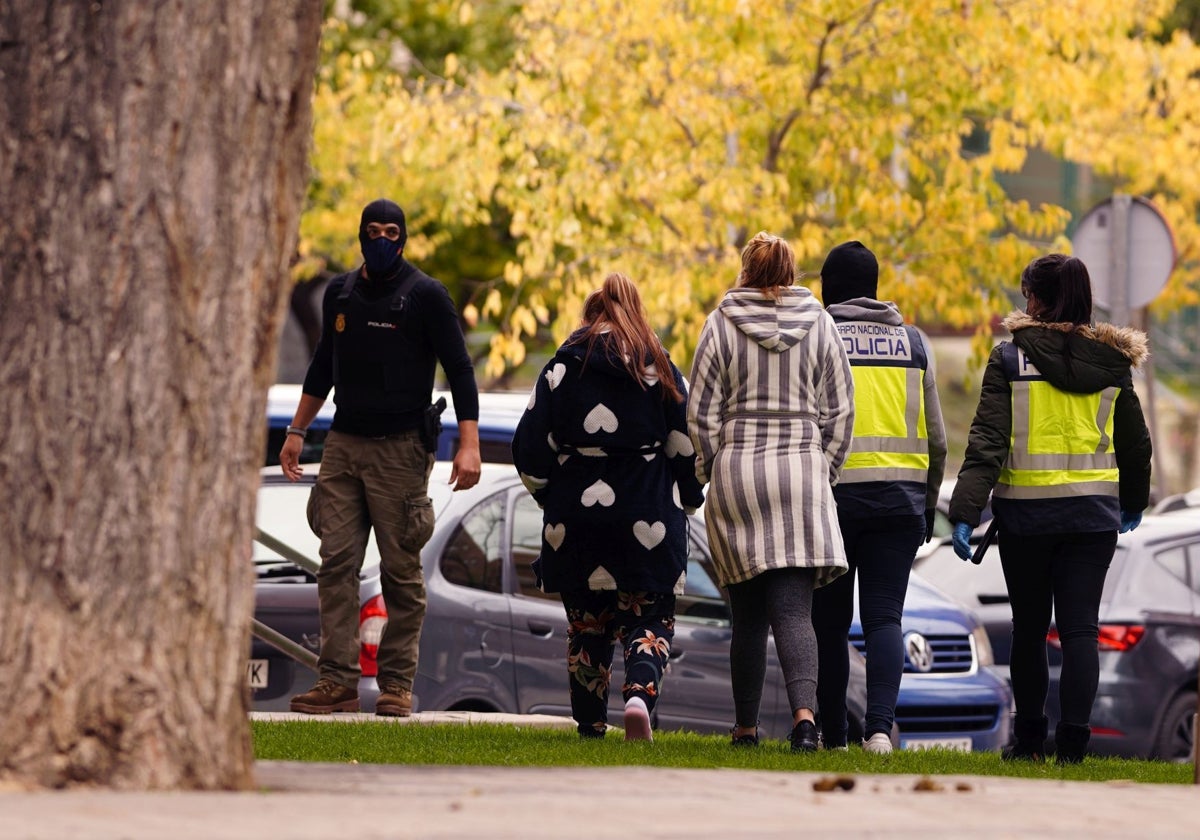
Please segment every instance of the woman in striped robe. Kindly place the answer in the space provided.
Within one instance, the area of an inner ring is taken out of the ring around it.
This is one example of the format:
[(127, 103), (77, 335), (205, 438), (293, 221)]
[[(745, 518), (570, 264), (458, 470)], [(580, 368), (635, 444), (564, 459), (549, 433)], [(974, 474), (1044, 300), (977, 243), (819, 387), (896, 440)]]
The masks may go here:
[(847, 570), (832, 490), (850, 446), (854, 412), (851, 369), (833, 321), (808, 289), (795, 286), (795, 257), (785, 239), (759, 232), (743, 250), (738, 286), (728, 292), (703, 326), (692, 370), (688, 412), (689, 431), (697, 451), (697, 477), (710, 484), (705, 507), (708, 535), (720, 583), (728, 588), (732, 615), (731, 672), (735, 709), (734, 744), (758, 744), (757, 720), (765, 674), (768, 631), (773, 631), (793, 714), (792, 750), (809, 751), (818, 748), (814, 716), (817, 669), (816, 641), (811, 622), (812, 591)]

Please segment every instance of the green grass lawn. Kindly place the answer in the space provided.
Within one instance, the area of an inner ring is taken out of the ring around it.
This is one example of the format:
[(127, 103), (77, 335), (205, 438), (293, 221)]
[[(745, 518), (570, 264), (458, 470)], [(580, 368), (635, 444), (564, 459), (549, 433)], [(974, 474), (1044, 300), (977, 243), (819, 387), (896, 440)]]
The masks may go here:
[(1190, 784), (1194, 778), (1191, 764), (1089, 757), (1081, 765), (1059, 766), (1054, 763), (1004, 762), (996, 753), (965, 753), (940, 750), (900, 751), (884, 756), (868, 754), (859, 749), (793, 755), (786, 741), (765, 741), (757, 748), (732, 748), (727, 736), (709, 736), (678, 732), (656, 733), (654, 742), (624, 742), (620, 731), (611, 731), (604, 740), (583, 741), (572, 731), (493, 724), (407, 724), (364, 722), (254, 721), (251, 725), (257, 759), (343, 763), (517, 766), (604, 766), (647, 765), (680, 768), (728, 768), (844, 774), (861, 773), (880, 774), (1004, 776), (1089, 781), (1127, 780), (1144, 783)]

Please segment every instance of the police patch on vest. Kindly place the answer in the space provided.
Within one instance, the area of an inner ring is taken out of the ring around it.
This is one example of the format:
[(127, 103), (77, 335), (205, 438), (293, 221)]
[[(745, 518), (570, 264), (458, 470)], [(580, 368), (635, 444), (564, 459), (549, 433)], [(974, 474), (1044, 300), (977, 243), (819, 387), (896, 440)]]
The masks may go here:
[(339, 313), (336, 317), (334, 327), (336, 332), (344, 332), (346, 324), (344, 313)]
[(902, 326), (893, 326), (871, 322), (857, 321), (837, 322), (837, 328), (847, 355), (852, 359), (891, 360), (909, 362), (913, 359), (912, 349), (907, 330)]
[(1017, 378), (1037, 377), (1041, 379), (1042, 375), (1023, 350), (1017, 347)]

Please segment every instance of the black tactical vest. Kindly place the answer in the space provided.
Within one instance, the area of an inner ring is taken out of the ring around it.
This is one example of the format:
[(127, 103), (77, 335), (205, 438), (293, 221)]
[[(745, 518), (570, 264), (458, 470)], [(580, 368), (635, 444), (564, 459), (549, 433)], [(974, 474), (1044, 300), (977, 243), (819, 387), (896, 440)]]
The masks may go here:
[(359, 278), (358, 269), (345, 276), (344, 285), (334, 300), (333, 313), (332, 372), (338, 406), (357, 412), (401, 413), (425, 407), (411, 403), (413, 379), (429, 380), (428, 387), (432, 388), (433, 371), (417, 371), (403, 361), (424, 355), (422, 327), (407, 299), (414, 285), (427, 276), (410, 263), (404, 261), (395, 292), (372, 300), (354, 287)]

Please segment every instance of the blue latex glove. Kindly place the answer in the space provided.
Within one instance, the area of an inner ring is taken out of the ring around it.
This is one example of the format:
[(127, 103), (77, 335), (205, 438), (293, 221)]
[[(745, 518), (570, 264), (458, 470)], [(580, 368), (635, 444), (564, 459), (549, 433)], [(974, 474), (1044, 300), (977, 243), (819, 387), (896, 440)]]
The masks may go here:
[(1120, 524), (1119, 533), (1126, 533), (1134, 530), (1141, 522), (1143, 514), (1139, 511), (1126, 511), (1122, 510), (1120, 516)]
[(954, 523), (952, 538), (952, 542), (955, 553), (963, 560), (970, 560), (972, 555), (972, 550), (970, 544), (970, 538), (972, 531), (971, 526), (964, 522)]

